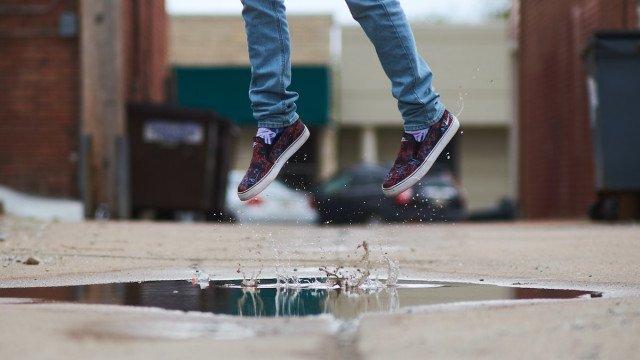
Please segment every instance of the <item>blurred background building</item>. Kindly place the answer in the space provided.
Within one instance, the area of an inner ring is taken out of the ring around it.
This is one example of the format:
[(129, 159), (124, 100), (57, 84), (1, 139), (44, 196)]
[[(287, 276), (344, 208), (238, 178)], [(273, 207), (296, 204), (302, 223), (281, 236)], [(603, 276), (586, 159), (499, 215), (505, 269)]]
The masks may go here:
[(131, 101), (165, 102), (165, 86), (167, 70), (167, 16), (163, 1), (145, 0), (125, 1), (95, 0), (1, 0), (0, 8), (0, 184), (35, 195), (82, 199), (88, 216), (102, 203), (115, 213), (128, 214), (128, 201), (124, 149), (126, 142), (125, 122), (126, 102)]
[[(304, 151), (306, 158), (302, 165), (286, 167), (292, 178), (308, 173), (309, 185), (326, 178), (339, 169), (357, 163), (394, 162), (402, 132), (402, 120), (390, 91), (390, 83), (379, 64), (375, 51), (363, 31), (357, 26), (341, 27), (333, 23), (330, 16), (294, 16), (289, 16), (292, 47), (293, 88), (300, 91), (299, 112), (306, 123), (311, 118), (313, 139)], [(416, 24), (414, 32), (418, 46), (436, 74), (434, 84), (448, 108), (463, 119), (463, 133), (449, 149), (449, 163), (459, 175), (466, 189), (471, 209), (495, 205), (502, 198), (509, 196), (508, 148), (509, 130), (513, 117), (511, 91), (512, 86), (508, 28), (506, 22), (478, 26), (430, 25)], [(256, 129), (247, 98), (247, 84), (250, 74), (243, 20), (238, 16), (171, 16), (170, 21), (170, 58), (179, 104), (189, 106), (208, 106), (244, 125), (236, 150), (238, 156), (234, 168), (245, 169), (252, 155), (249, 148)], [(226, 101), (214, 95), (221, 86), (233, 98), (243, 101)], [(196, 79), (190, 82), (182, 79), (190, 71)], [(332, 41), (340, 44), (338, 53), (332, 53)], [(318, 68), (322, 70), (315, 76), (303, 72)], [(209, 82), (202, 81), (203, 77), (218, 71)], [(318, 89), (331, 95), (318, 94)]]
[[(236, 16), (170, 16), (170, 41), (171, 89), (172, 99), (181, 106), (209, 108), (234, 121), (241, 129), (235, 151), (237, 155), (232, 168), (246, 170), (252, 154), (251, 145), (258, 125), (253, 117), (248, 96), (248, 88), (251, 76), (243, 18)], [(297, 104), (301, 116), (313, 135), (286, 168), (281, 177), (285, 178), (289, 184), (310, 189), (331, 160), (328, 156), (320, 154), (327, 130), (331, 125), (330, 112), (331, 104), (330, 99), (332, 91), (330, 87), (331, 63), (331, 41), (332, 17), (327, 15), (314, 16), (289, 16), (289, 24), (291, 36), (293, 84), (289, 87), (301, 95)]]
[[(0, 184), (31, 194), (82, 200), (88, 217), (103, 204), (117, 216), (128, 217), (130, 208), (127, 119), (127, 103), (174, 103), (182, 106), (211, 109), (240, 126), (232, 169), (244, 169), (249, 162), (251, 137), (256, 133), (247, 95), (250, 73), (242, 18), (235, 16), (167, 16), (163, 0), (0, 0)], [(485, 209), (505, 198), (517, 204), (524, 219), (585, 217), (596, 196), (593, 153), (585, 68), (580, 54), (595, 29), (638, 29), (638, 0), (587, 0), (513, 1), (509, 15), (479, 24), (457, 25), (435, 21), (412, 24), (420, 51), (435, 72), (434, 84), (446, 106), (462, 120), (462, 130), (440, 160), (452, 169), (466, 190), (470, 210)], [(401, 122), (388, 82), (365, 35), (358, 26), (336, 24), (329, 15), (290, 15), (294, 80), (292, 88), (300, 93), (299, 112), (314, 134), (282, 176), (291, 186), (310, 187), (349, 164), (393, 161), (399, 146)]]
[[(433, 85), (447, 108), (461, 119), (461, 131), (439, 159), (451, 167), (466, 189), (468, 204), (471, 210), (495, 205), (500, 199), (511, 196), (508, 163), (510, 126), (513, 121), (512, 100), (512, 79), (508, 29), (505, 22), (475, 25), (415, 24), (413, 28), (418, 48), (434, 73)], [(357, 162), (394, 162), (402, 133), (402, 123), (395, 100), (390, 94), (390, 82), (386, 77), (379, 63), (373, 47), (360, 27), (350, 26), (342, 29), (342, 55), (337, 69), (339, 75), (335, 90), (338, 94), (336, 104), (336, 121), (339, 129), (337, 145), (337, 163), (342, 166)]]
[(515, 1), (512, 13), (512, 30), (518, 79), (518, 130), (514, 142), (518, 142), (519, 186), (519, 202), (525, 218), (562, 218), (583, 216), (596, 197), (594, 161), (585, 68), (581, 55), (589, 38), (597, 30), (625, 30), (638, 29), (638, 0), (592, 0), (526, 1)]

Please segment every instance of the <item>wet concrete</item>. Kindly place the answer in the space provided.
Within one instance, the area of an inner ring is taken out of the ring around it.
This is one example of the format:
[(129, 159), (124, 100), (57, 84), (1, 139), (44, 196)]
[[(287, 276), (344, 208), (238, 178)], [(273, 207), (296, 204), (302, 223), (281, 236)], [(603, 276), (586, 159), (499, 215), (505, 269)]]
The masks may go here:
[[(603, 298), (471, 301), (409, 306), (393, 313), (368, 313), (354, 319), (339, 320), (327, 315), (279, 318), (253, 318), (152, 308), (86, 304), (34, 303), (24, 300), (0, 299), (0, 358), (42, 359), (83, 357), (89, 359), (140, 358), (167, 359), (187, 356), (246, 359), (259, 357), (263, 359), (420, 359), (517, 358), (634, 359), (640, 351), (640, 229), (636, 224), (549, 223), (408, 225), (346, 228), (245, 226), (200, 224), (102, 223), (47, 223), (0, 217), (3, 238), (0, 242), (0, 287), (43, 287), (139, 281), (190, 279), (197, 269), (210, 275), (213, 281), (237, 278), (240, 267), (248, 276), (275, 277), (283, 273), (304, 277), (320, 277), (319, 266), (350, 267), (363, 259), (354, 249), (365, 240), (370, 243), (372, 276), (386, 276), (385, 257), (399, 262), (399, 279), (460, 282), (520, 287), (602, 291)], [(24, 264), (30, 257), (38, 261), (37, 266)]]

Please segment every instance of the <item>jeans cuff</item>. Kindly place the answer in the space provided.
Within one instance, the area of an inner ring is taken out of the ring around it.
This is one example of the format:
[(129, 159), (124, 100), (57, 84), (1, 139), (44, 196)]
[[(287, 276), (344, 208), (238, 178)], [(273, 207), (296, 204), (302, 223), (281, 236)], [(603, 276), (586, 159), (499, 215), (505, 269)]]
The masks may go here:
[(296, 122), (299, 118), (299, 115), (297, 113), (293, 113), (289, 118), (283, 118), (277, 119), (273, 118), (264, 120), (258, 120), (258, 127), (277, 128), (284, 128), (289, 126)]
[(425, 129), (433, 125), (439, 121), (443, 116), (446, 109), (444, 105), (440, 104), (439, 105), (435, 113), (434, 117), (423, 122), (413, 121), (409, 122), (405, 120), (404, 129), (406, 131), (413, 131)]

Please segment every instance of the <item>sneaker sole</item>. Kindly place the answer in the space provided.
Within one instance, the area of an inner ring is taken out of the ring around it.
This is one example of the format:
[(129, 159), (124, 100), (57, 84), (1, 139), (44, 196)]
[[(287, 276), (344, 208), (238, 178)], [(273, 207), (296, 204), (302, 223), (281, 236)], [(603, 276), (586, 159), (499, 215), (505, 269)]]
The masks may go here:
[(453, 115), (453, 122), (421, 165), (407, 178), (390, 188), (382, 188), (383, 192), (386, 197), (394, 197), (400, 194), (410, 188), (422, 179), (427, 173), (433, 165), (446, 146), (456, 134), (460, 125), (458, 119)]
[(252, 187), (243, 192), (238, 192), (238, 196), (241, 201), (247, 201), (261, 193), (277, 176), (284, 165), (295, 152), (297, 152), (308, 139), (310, 135), (309, 129), (305, 126), (303, 133), (283, 152), (266, 175)]

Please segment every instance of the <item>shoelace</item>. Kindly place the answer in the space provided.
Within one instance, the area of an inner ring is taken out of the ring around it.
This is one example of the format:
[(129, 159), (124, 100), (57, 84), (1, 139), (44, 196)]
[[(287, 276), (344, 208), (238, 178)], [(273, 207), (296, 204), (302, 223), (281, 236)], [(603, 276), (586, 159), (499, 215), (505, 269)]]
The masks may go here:
[(412, 131), (404, 131), (407, 133), (412, 135), (417, 142), (421, 142), (425, 139), (428, 134), (429, 130), (429, 128), (424, 129)]
[(284, 129), (280, 129), (264, 128), (260, 127), (257, 132), (256, 136), (262, 138), (267, 145), (271, 145), (273, 140), (279, 133), (283, 132)]

